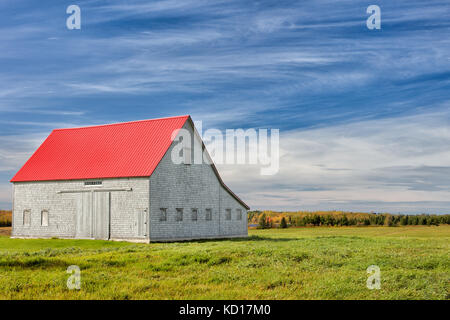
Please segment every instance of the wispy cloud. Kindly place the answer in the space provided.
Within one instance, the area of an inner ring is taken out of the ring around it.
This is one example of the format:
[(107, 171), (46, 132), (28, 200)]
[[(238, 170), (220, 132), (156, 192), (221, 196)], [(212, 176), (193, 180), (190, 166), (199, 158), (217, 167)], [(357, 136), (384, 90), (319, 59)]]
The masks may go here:
[[(42, 133), (29, 134), (2, 136), (0, 138), (0, 172), (5, 172), (9, 173), (19, 169), (31, 155), (38, 146), (41, 144), (48, 133), (40, 132)], [(4, 183), (0, 185), (6, 185)]]
[(437, 208), (448, 213), (450, 208), (441, 207), (450, 197), (450, 181), (445, 178), (450, 169), (450, 151), (443, 147), (450, 144), (450, 131), (448, 124), (450, 112), (443, 112), (389, 119), (364, 121), (344, 125), (305, 130), (292, 130), (281, 135), (280, 140), (281, 148), (280, 171), (276, 176), (265, 177), (258, 174), (259, 167), (232, 165), (218, 166), (232, 186), (239, 189), (254, 208), (294, 209), (298, 208), (321, 209), (325, 208), (355, 210), (361, 207), (375, 211), (382, 209), (395, 212), (405, 210), (405, 203), (410, 203), (409, 212), (433, 212)]

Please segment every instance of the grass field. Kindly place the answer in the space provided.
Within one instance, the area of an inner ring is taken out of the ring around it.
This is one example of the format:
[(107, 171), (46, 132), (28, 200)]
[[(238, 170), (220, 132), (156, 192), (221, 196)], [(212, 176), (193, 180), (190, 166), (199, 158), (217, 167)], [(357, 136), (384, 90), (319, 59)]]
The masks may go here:
[[(450, 225), (443, 226), (304, 228), (249, 230), (250, 238), (244, 239), (142, 244), (84, 240), (38, 240), (12, 239), (0, 235), (0, 299), (7, 299), (450, 299), (449, 287), (450, 279)], [(381, 290), (369, 290), (366, 286), (367, 275), (366, 268), (374, 264), (381, 268)], [(69, 265), (78, 265), (81, 270), (81, 290), (68, 290), (65, 283), (70, 275), (65, 272)]]

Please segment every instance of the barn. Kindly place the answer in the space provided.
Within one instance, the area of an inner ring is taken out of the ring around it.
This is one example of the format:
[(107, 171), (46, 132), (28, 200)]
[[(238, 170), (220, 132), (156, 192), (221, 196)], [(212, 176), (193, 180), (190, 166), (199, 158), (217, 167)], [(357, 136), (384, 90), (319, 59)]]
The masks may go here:
[[(225, 185), (207, 152), (190, 116), (173, 117), (76, 128), (55, 129), (11, 180), (13, 187), (13, 212), (12, 237), (25, 238), (69, 238), (119, 240), (143, 242), (158, 241), (171, 241), (210, 238), (247, 237), (247, 205)], [(180, 136), (181, 129), (191, 134), (191, 144), (184, 142), (180, 153), (185, 161), (176, 164), (170, 155), (182, 140)], [(198, 147), (208, 161), (196, 164), (193, 160), (193, 147)]]

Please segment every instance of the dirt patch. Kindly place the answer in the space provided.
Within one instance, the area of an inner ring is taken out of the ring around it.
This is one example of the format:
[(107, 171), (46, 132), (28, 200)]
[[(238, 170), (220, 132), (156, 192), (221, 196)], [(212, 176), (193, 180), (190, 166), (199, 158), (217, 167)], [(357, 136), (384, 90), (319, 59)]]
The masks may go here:
[(0, 227), (0, 236), (10, 236), (11, 234), (11, 227)]

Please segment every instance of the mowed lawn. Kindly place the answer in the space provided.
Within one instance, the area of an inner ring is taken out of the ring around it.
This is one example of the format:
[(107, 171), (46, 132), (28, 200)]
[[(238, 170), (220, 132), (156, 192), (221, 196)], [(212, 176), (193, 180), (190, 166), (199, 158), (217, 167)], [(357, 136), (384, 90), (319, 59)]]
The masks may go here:
[[(0, 299), (7, 299), (449, 299), (450, 269), (450, 226), (408, 226), (404, 227), (331, 227), (249, 230), (249, 239), (220, 240), (167, 243), (137, 244), (118, 242), (84, 240), (32, 239), (12, 239), (0, 235)], [(378, 265), (381, 270), (381, 290), (369, 290), (366, 286), (367, 275), (366, 270), (369, 265)], [(65, 284), (70, 275), (65, 272), (69, 265), (78, 265), (81, 270), (81, 290), (69, 290)]]

